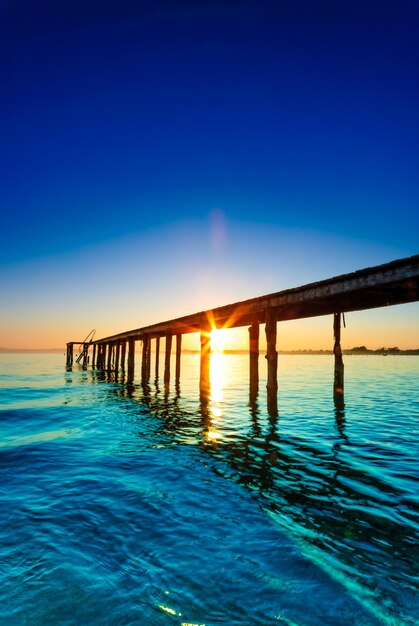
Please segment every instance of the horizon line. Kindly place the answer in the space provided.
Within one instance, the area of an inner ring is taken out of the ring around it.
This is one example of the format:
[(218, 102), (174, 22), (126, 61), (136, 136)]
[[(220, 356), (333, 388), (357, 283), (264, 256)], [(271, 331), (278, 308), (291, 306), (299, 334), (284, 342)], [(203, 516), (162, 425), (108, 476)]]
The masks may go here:
[[(386, 352), (393, 352), (397, 354), (416, 352), (419, 354), (419, 347), (413, 348), (399, 348), (396, 346), (387, 347), (383, 346), (375, 349), (364, 346), (356, 346), (349, 348), (342, 348), (343, 353), (356, 352), (360, 354), (370, 354)], [(0, 347), (0, 354), (13, 353), (42, 353), (40, 352), (51, 353), (66, 352), (66, 348), (14, 348)], [(329, 348), (296, 348), (285, 350), (277, 349), (278, 354), (297, 354), (301, 353), (324, 354), (333, 354), (333, 349)], [(223, 350), (211, 350), (211, 354), (248, 354), (249, 349), (225, 349)], [(182, 349), (181, 352), (187, 354), (200, 354), (200, 349)], [(135, 351), (140, 354), (141, 349)], [(151, 351), (155, 354), (155, 349)], [(263, 354), (262, 349), (260, 354)]]

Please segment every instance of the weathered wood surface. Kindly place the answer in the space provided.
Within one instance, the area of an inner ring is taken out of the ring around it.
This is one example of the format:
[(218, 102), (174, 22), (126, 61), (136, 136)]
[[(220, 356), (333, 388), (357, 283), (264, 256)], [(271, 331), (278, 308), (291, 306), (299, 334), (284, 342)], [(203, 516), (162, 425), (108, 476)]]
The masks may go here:
[(265, 323), (267, 309), (275, 321), (281, 321), (375, 308), (417, 301), (419, 300), (419, 255), (411, 257), (321, 281), (247, 300), (140, 328), (135, 329), (97, 340), (92, 343), (111, 342), (130, 339), (138, 340), (146, 336), (150, 339), (169, 335), (199, 332), (208, 326), (220, 328), (225, 327), (231, 328), (258, 323)]

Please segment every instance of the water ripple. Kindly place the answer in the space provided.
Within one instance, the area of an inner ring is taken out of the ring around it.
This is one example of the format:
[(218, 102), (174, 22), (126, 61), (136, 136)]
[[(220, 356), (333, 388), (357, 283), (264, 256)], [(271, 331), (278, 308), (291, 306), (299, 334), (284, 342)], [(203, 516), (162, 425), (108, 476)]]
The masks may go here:
[(37, 376), (34, 356), (16, 357), (11, 375), (12, 356), (8, 355), (7, 370), (2, 376), (0, 427), (0, 619), (4, 625), (109, 624), (268, 626), (275, 624), (306, 626), (387, 624), (391, 626), (414, 625), (418, 609), (417, 540), (419, 528), (417, 481), (418, 360), (390, 356), (385, 360), (352, 357), (347, 366), (346, 407), (335, 407), (330, 397), (330, 361), (325, 357), (285, 357), (281, 359), (278, 414), (268, 414), (262, 375), (259, 398), (248, 398), (246, 357), (228, 356), (230, 365), (205, 403), (199, 398), (195, 355), (184, 355), (181, 385), (166, 391), (157, 384), (129, 389), (112, 376), (77, 369), (63, 374), (62, 357), (44, 356)]

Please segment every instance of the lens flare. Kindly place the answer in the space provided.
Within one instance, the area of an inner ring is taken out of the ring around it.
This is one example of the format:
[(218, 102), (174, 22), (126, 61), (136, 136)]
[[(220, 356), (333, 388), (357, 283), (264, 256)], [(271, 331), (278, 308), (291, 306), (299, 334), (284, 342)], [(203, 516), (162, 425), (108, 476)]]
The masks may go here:
[(211, 351), (214, 353), (221, 353), (226, 350), (229, 345), (232, 346), (234, 345), (234, 336), (229, 328), (213, 328), (211, 331)]

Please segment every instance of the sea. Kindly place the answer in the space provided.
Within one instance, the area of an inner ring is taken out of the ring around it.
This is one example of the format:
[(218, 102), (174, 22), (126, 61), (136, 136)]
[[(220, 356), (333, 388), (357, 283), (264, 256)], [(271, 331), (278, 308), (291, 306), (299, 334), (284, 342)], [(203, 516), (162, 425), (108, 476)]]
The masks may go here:
[(333, 357), (326, 355), (279, 355), (277, 409), (267, 409), (266, 361), (261, 355), (259, 393), (249, 393), (247, 355), (214, 353), (211, 357), (211, 389), (204, 398), (199, 392), (199, 354), (183, 354), (180, 382), (166, 387), (152, 376), (148, 385), (140, 384), (139, 357), (133, 385), (128, 386), (122, 376), (77, 366), (66, 370), (64, 354), (52, 353), (0, 354), (0, 625), (5, 626), (91, 625), (96, 626), (275, 626), (397, 626), (419, 624), (419, 595), (418, 504), (419, 356), (345, 356), (345, 403), (333, 400)]

